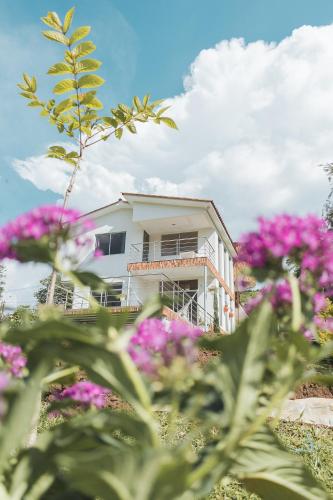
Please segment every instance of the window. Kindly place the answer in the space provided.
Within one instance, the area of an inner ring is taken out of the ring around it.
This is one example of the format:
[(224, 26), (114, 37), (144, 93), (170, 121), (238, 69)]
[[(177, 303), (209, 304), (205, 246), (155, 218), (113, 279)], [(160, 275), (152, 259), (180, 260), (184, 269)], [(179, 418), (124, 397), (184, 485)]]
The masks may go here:
[(120, 307), (121, 305), (122, 283), (123, 282), (117, 283), (112, 283), (109, 289), (105, 291), (92, 291), (91, 294), (95, 299), (98, 303), (105, 307)]
[(162, 235), (161, 240), (161, 255), (164, 256), (179, 255), (179, 253), (184, 252), (193, 251), (198, 252), (198, 232), (186, 232), (182, 233), (170, 234)]
[(112, 233), (96, 234), (96, 248), (100, 249), (104, 255), (121, 254), (125, 252), (126, 232), (121, 232), (117, 233)]

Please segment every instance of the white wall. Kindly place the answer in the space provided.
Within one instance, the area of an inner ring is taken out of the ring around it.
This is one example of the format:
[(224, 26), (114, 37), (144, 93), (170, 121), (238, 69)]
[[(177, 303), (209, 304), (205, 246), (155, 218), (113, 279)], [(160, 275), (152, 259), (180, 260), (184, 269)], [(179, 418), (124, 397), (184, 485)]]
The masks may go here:
[(90, 254), (83, 259), (80, 264), (79, 268), (94, 272), (102, 277), (119, 276), (127, 276), (127, 267), (131, 244), (142, 243), (143, 239), (143, 231), (138, 224), (134, 223), (132, 219), (132, 209), (127, 207), (96, 218), (95, 221), (96, 228), (91, 233), (94, 239), (95, 234), (118, 232), (126, 231), (125, 254), (108, 255), (97, 258), (91, 258), (94, 250), (94, 244), (90, 249)]

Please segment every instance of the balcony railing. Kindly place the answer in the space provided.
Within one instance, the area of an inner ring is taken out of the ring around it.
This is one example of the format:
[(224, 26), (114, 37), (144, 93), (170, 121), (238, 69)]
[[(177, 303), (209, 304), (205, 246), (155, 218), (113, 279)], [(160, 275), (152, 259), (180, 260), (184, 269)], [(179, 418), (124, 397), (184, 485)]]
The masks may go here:
[(131, 244), (129, 255), (129, 260), (131, 263), (142, 262), (149, 262), (165, 260), (201, 257), (207, 257), (214, 263), (215, 250), (206, 237), (196, 237), (195, 238), (171, 239), (160, 240), (143, 243)]
[[(136, 283), (130, 284), (128, 277), (115, 278), (109, 283), (110, 287), (110, 291), (92, 292), (89, 290), (78, 292), (61, 285), (57, 285), (58, 296), (61, 296), (61, 306), (66, 310), (76, 310), (89, 309), (90, 306), (89, 299), (91, 295), (102, 307), (142, 307), (146, 290), (144, 286), (140, 286)], [(205, 323), (211, 327), (214, 321), (213, 316), (206, 311), (198, 302), (198, 290), (183, 290), (177, 283), (172, 281), (163, 273), (159, 277), (159, 291), (160, 295), (167, 299), (167, 304), (178, 316), (195, 325), (199, 325), (204, 327)]]

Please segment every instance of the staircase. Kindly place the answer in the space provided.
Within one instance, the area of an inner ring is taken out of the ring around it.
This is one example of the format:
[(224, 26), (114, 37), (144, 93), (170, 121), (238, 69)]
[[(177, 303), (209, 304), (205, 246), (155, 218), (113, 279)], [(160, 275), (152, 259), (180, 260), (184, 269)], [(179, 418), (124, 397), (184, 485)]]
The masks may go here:
[[(204, 328), (205, 324), (209, 326), (213, 324), (214, 319), (198, 302), (198, 290), (185, 290), (164, 274), (159, 275), (160, 289), (160, 293), (166, 300), (165, 316), (181, 319), (196, 326), (200, 326)], [(96, 313), (89, 305), (89, 298), (72, 290), (62, 285), (57, 285), (58, 296), (63, 297), (63, 302), (59, 306), (63, 307), (65, 316), (70, 318), (77, 322), (93, 324), (96, 320)], [(105, 301), (101, 295), (100, 303), (116, 318), (123, 314), (127, 314), (126, 324), (133, 324), (141, 311), (143, 304), (136, 291), (132, 287), (128, 287), (128, 277), (124, 277), (125, 290), (123, 289), (121, 295), (126, 297), (126, 306), (116, 305), (107, 306)]]

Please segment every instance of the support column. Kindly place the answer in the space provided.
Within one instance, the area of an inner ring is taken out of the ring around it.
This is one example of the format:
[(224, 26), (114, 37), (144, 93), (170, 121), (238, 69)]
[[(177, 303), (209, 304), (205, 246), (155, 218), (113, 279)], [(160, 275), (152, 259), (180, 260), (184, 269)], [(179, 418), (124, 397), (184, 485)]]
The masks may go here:
[(130, 293), (131, 287), (130, 289), (131, 283), (131, 274), (132, 273), (128, 272), (127, 290), (126, 304), (127, 308), (130, 304)]
[(204, 325), (205, 331), (206, 333), (208, 329), (207, 318), (207, 266), (204, 266)]
[(225, 277), (224, 268), (224, 246), (223, 241), (219, 239), (218, 254), (219, 259), (218, 268), (219, 272), (223, 279)]
[(234, 273), (233, 260), (231, 256), (229, 258), (229, 265), (230, 277), (230, 281), (229, 286), (232, 292), (234, 292)]
[(224, 279), (227, 285), (229, 286), (230, 280), (230, 272), (229, 259), (229, 255), (227, 250), (225, 248), (224, 250)]
[(221, 313), (221, 317), (220, 317), (222, 329), (225, 331), (226, 331), (226, 315), (224, 311), (225, 301), (225, 295), (226, 295), (225, 291), (223, 287), (220, 287), (220, 300), (221, 308), (220, 306)]

